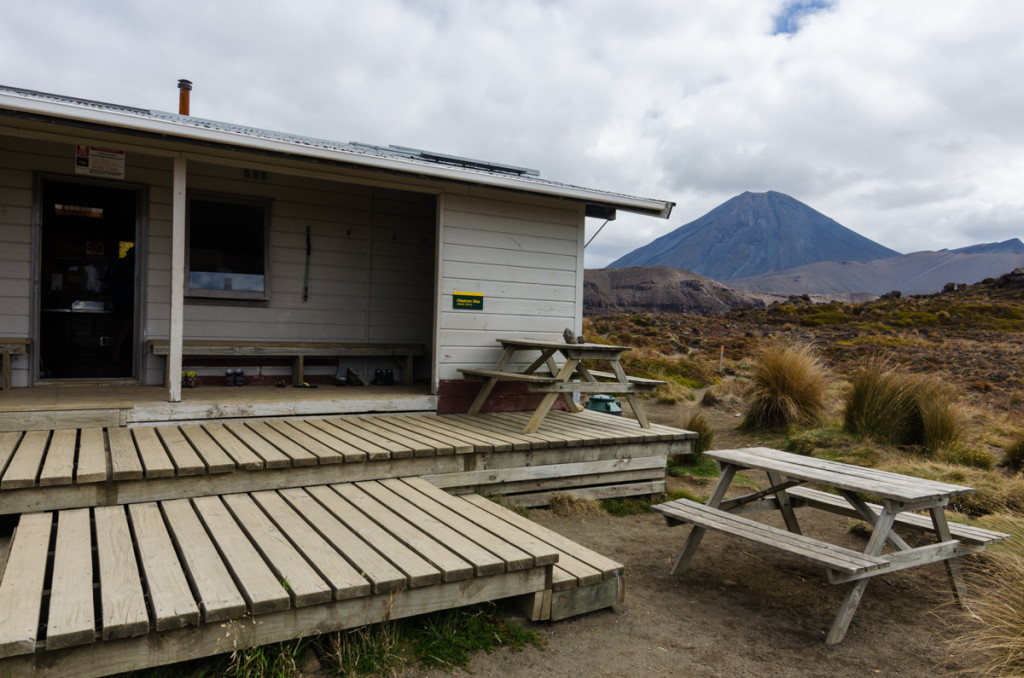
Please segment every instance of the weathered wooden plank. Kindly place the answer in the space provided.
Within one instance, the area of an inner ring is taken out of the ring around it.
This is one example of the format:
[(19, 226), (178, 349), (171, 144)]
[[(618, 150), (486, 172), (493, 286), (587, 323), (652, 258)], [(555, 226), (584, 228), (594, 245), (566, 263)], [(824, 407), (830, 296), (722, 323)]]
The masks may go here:
[(149, 623), (143, 589), (124, 507), (114, 506), (94, 508), (94, 514), (99, 573), (102, 638), (106, 640), (140, 635), (149, 632)]
[(440, 570), (444, 581), (453, 581), (473, 576), (473, 566), (406, 521), (402, 517), (351, 484), (339, 484), (330, 486), (335, 491), (407, 546), (415, 551)]
[(233, 472), (236, 467), (235, 462), (200, 425), (184, 425), (179, 428), (181, 432), (202, 459), (208, 473), (216, 474)]
[(250, 448), (225, 428), (223, 424), (215, 423), (201, 425), (202, 430), (208, 434), (224, 451), (234, 462), (239, 470), (256, 470), (264, 467), (264, 460), (253, 452)]
[(192, 502), (228, 568), (237, 582), (251, 614), (258, 615), (288, 609), (290, 605), (290, 596), (278, 578), (265, 562), (218, 496), (197, 497)]
[(301, 466), (314, 465), (318, 462), (316, 456), (279, 433), (266, 422), (262, 421), (249, 421), (245, 425), (259, 436), (279, 450), (289, 458), (292, 466)]
[(367, 542), (405, 574), (409, 587), (417, 587), (434, 585), (441, 581), (442, 575), (441, 571), (397, 539), (387, 530), (370, 519), (335, 492), (326, 486), (307, 487), (306, 491), (318, 501), (347, 527)]
[[(532, 558), (535, 565), (544, 565), (557, 563), (559, 556), (557, 549), (542, 540), (502, 519), (497, 512), (493, 513), (484, 510), (473, 501), (467, 501), (467, 497), (456, 497), (417, 477), (410, 477), (399, 480), (386, 480), (381, 483), (388, 487), (393, 487), (401, 484), (419, 493), (428, 510), (435, 505), (448, 509), (449, 513), (438, 514), (447, 516), (456, 513), (488, 532), (515, 544), (516, 548), (526, 553)], [(493, 506), (497, 505), (477, 495), (473, 495)]]
[(274, 572), (282, 586), (291, 594), (293, 603), (297, 607), (326, 602), (332, 599), (332, 589), (309, 564), (281, 532), (260, 509), (247, 494), (225, 495), (224, 501), (246, 534)]
[(411, 439), (398, 433), (389, 430), (378, 425), (374, 418), (350, 417), (352, 418), (326, 420), (331, 424), (341, 427), (355, 434), (363, 437), (388, 450), (392, 458), (405, 458), (411, 456), (423, 456), (432, 453), (433, 447)]
[(443, 418), (430, 415), (390, 415), (389, 419), (413, 430), (429, 431), (431, 435), (438, 436), (442, 439), (455, 441), (470, 445), (471, 451), (478, 452), (508, 451), (512, 449), (511, 443), (495, 440), (494, 436), (481, 435), (476, 431), (458, 425)]
[(60, 511), (58, 515), (57, 535), (54, 555), (52, 580), (47, 621), (46, 645), (47, 651), (94, 642), (95, 638), (92, 543), (89, 508)]
[(23, 432), (6, 432), (0, 434), (0, 475), (6, 470), (8, 464), (23, 436)]
[(99, 428), (83, 428), (80, 433), (78, 457), (75, 480), (79, 484), (101, 482), (107, 480), (107, 456), (104, 442), (103, 429)]
[(292, 465), (290, 458), (240, 422), (232, 422), (225, 425), (226, 429), (239, 439), (248, 449), (262, 459), (265, 468), (280, 468)]
[(153, 428), (145, 427), (132, 429), (132, 434), (145, 471), (146, 478), (156, 478), (169, 477), (175, 474), (174, 464)]
[[(653, 472), (655, 477), (663, 477), (667, 459), (662, 456), (616, 459), (514, 468), (490, 469), (428, 477), (424, 479), (442, 488), (480, 486), (497, 483), (523, 483), (524, 491), (531, 489), (544, 489), (543, 481), (552, 481), (554, 487), (569, 486), (573, 484), (599, 484), (605, 476), (620, 474), (624, 479), (629, 472)], [(503, 491), (518, 491), (504, 488)], [(569, 482), (572, 478), (576, 483)]]
[[(533, 566), (553, 563), (558, 559), (554, 549), (549, 549), (548, 562), (536, 562), (533, 556), (520, 546), (512, 536), (505, 533), (489, 531), (470, 519), (467, 514), (475, 510), (472, 506), (435, 488), (427, 490), (421, 486), (414, 486), (397, 479), (380, 480), (377, 484), (389, 490), (395, 496), (400, 496), (406, 501), (492, 553), (505, 562), (506, 570), (522, 569)], [(446, 495), (442, 501), (434, 492)], [(381, 494), (377, 497), (384, 501), (388, 496)], [(365, 487), (369, 488), (372, 484), (366, 483)]]
[(177, 476), (187, 476), (203, 474), (207, 471), (205, 463), (201, 459), (177, 426), (158, 426), (155, 430), (166, 448), (174, 464)]
[(488, 418), (484, 416), (471, 417), (466, 415), (444, 415), (443, 419), (451, 425), (464, 429), (479, 437), (489, 439), (495, 447), (509, 445), (511, 450), (518, 451), (530, 450), (533, 445), (530, 436), (491, 425)]
[(143, 467), (130, 431), (126, 428), (119, 428), (111, 427), (106, 430), (110, 454), (112, 476), (113, 480), (141, 479), (143, 475)]
[(556, 591), (552, 592), (550, 615), (550, 621), (557, 621), (570, 617), (610, 607), (621, 602), (621, 598), (624, 587), (621, 578), (611, 578), (592, 585), (579, 587), (575, 589)]
[[(457, 554), (472, 565), (476, 576), (485, 576), (513, 569), (522, 569), (522, 560), (529, 560), (526, 555), (517, 549), (505, 549), (511, 559), (508, 564), (504, 559), (463, 534), (452, 524), (438, 519), (420, 507), (375, 481), (356, 484), (358, 488), (392, 510), (398, 513), (408, 522)], [(464, 523), (457, 526), (464, 527)]]
[(226, 626), (218, 624), (169, 631), (143, 640), (96, 644), (50, 654), (38, 662), (34, 656), (15, 657), (0, 661), (0, 675), (31, 675), (37, 678), (65, 678), (86, 665), (94, 675), (107, 675), (224, 653), (229, 650), (294, 640), (298, 635), (313, 629), (323, 633), (418, 615), (443, 609), (495, 600), (537, 591), (544, 587), (545, 573), (540, 567), (529, 570), (458, 582), (382, 594), (366, 598), (347, 600), (240, 619)]
[(382, 435), (388, 436), (395, 440), (408, 444), (413, 447), (415, 456), (428, 456), (472, 452), (472, 446), (422, 429), (414, 430), (397, 422), (386, 416), (372, 418), (372, 422)]
[(399, 570), (329, 512), (306, 491), (299, 488), (281, 490), (279, 494), (315, 528), (320, 535), (329, 542), (351, 562), (372, 584), (374, 594), (400, 590), (407, 587), (407, 576)]
[(770, 526), (709, 506), (682, 499), (651, 507), (667, 516), (670, 525), (685, 522), (728, 534), (741, 539), (780, 550), (818, 565), (848, 573), (870, 571), (888, 567), (885, 560)]
[(11, 547), (0, 588), (0, 608), (4, 613), (0, 618), (0, 658), (34, 652), (39, 628), (46, 563), (52, 525), (52, 514), (48, 513), (22, 515), (13, 537)]
[(246, 603), (191, 504), (184, 499), (161, 502), (161, 507), (178, 550), (188, 579), (198, 596), (200, 609), (206, 623), (241, 617), (246, 613)]
[(53, 432), (45, 457), (39, 479), (39, 486), (70, 485), (74, 476), (74, 464), (78, 433), (77, 429), (60, 429)]
[(50, 436), (50, 431), (28, 431), (22, 438), (0, 483), (0, 490), (8, 490), (35, 486), (37, 477), (40, 473), (43, 458)]
[(343, 456), (330, 447), (301, 431), (289, 422), (276, 420), (267, 422), (269, 426), (293, 443), (315, 456), (318, 464), (330, 464), (339, 463), (345, 460)]
[(337, 424), (343, 420), (314, 420), (307, 421), (310, 425), (354, 448), (363, 451), (366, 455), (368, 460), (374, 461), (387, 459), (391, 459), (391, 452), (386, 448), (358, 435), (359, 431), (355, 431)]
[(147, 582), (147, 596), (155, 629), (160, 631), (198, 624), (200, 617), (198, 606), (192, 594), (157, 504), (152, 502), (141, 504), (132, 504), (128, 508), (138, 549), (140, 563)]
[(575, 487), (555, 490), (509, 495), (503, 495), (508, 503), (529, 507), (550, 505), (553, 495), (566, 492), (577, 498), (590, 499), (600, 499), (658, 494), (666, 491), (666, 484), (664, 480), (656, 481), (644, 481), (621, 484), (590, 487)]
[(566, 560), (565, 556), (569, 556), (601, 572), (602, 579), (621, 575), (623, 569), (622, 565), (557, 533), (502, 507), (479, 495), (466, 495), (465, 500), (542, 541), (558, 550), (561, 554), (558, 562), (559, 566), (564, 566)]
[(288, 424), (300, 432), (324, 445), (342, 457), (342, 461), (348, 463), (366, 461), (368, 456), (366, 452), (312, 425), (309, 421), (299, 420), (287, 420)]
[(253, 493), (252, 498), (256, 501), (277, 527), (294, 544), (297, 549), (316, 570), (320, 577), (330, 585), (335, 600), (369, 595), (371, 588), (370, 583), (346, 561), (344, 557), (290, 506), (275, 491)]

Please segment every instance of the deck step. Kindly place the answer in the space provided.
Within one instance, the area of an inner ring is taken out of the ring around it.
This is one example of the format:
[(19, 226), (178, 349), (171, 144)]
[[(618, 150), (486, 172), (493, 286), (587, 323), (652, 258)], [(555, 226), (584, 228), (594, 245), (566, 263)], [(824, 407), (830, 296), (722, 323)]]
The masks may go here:
[[(795, 506), (808, 506), (826, 510), (853, 518), (864, 519), (842, 496), (808, 487), (799, 486), (786, 490)], [(965, 524), (948, 522), (951, 536), (965, 544), (978, 545), (987, 545), (1007, 539), (1010, 535)], [(922, 533), (934, 533), (934, 527), (931, 516), (905, 512), (900, 512), (895, 519), (895, 525)], [(868, 507), (877, 513), (883, 506), (867, 503)]]
[(823, 543), (814, 539), (761, 523), (715, 508), (684, 499), (679, 499), (651, 507), (665, 516), (669, 525), (689, 523), (711, 530), (731, 535), (741, 539), (773, 548), (835, 571), (847, 574), (857, 574), (889, 567), (889, 562), (886, 558), (872, 556), (845, 548)]

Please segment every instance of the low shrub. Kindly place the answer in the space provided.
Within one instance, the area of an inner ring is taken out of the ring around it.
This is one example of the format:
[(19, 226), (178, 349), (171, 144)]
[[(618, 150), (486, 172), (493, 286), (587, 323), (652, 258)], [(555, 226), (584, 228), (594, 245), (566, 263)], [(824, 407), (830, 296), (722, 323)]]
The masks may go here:
[(684, 428), (690, 431), (696, 432), (698, 436), (694, 443), (694, 453), (700, 455), (711, 448), (714, 436), (714, 431), (703, 414), (698, 411), (691, 415)]
[(872, 360), (855, 374), (852, 386), (847, 395), (843, 417), (845, 429), (852, 433), (895, 445), (918, 446), (928, 455), (938, 455), (962, 447), (965, 430), (965, 417), (954, 390), (935, 377), (925, 377), (898, 373), (882, 360)]
[(1024, 472), (1024, 436), (1021, 436), (1011, 443), (1004, 451), (1000, 465), (1012, 471), (1019, 473)]
[(774, 428), (816, 424), (824, 420), (827, 410), (827, 399), (829, 379), (826, 369), (808, 345), (792, 345), (779, 341), (772, 341), (759, 350), (753, 370), (751, 385), (747, 395), (748, 405), (742, 426), (754, 428)]

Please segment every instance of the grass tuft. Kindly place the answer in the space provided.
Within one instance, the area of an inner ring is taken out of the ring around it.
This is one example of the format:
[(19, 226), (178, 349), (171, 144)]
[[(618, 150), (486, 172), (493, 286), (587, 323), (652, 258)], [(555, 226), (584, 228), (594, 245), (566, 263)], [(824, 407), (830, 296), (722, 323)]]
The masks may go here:
[(796, 425), (812, 425), (823, 421), (827, 412), (827, 399), (829, 380), (826, 368), (807, 345), (791, 345), (777, 340), (764, 346), (758, 353), (752, 376), (752, 384), (748, 393), (748, 405), (743, 423), (744, 427), (764, 429), (785, 428)]
[(570, 518), (583, 518), (607, 515), (600, 502), (592, 499), (578, 497), (566, 492), (552, 494), (550, 501), (550, 509), (553, 515)]
[(1000, 465), (1012, 471), (1019, 473), (1024, 472), (1024, 436), (1020, 436), (1005, 448), (1003, 456)]
[(694, 454), (700, 455), (711, 448), (714, 437), (714, 431), (704, 415), (701, 412), (697, 411), (692, 414), (683, 429), (695, 432), (699, 435), (694, 442)]

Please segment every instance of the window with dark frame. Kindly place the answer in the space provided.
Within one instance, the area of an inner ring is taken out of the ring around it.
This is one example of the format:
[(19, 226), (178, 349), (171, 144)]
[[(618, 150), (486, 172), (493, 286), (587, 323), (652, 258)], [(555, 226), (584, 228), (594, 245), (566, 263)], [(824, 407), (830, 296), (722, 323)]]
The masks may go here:
[(190, 197), (188, 204), (188, 296), (234, 299), (250, 299), (263, 300), (267, 298), (267, 245), (268, 207), (266, 203), (209, 196)]

